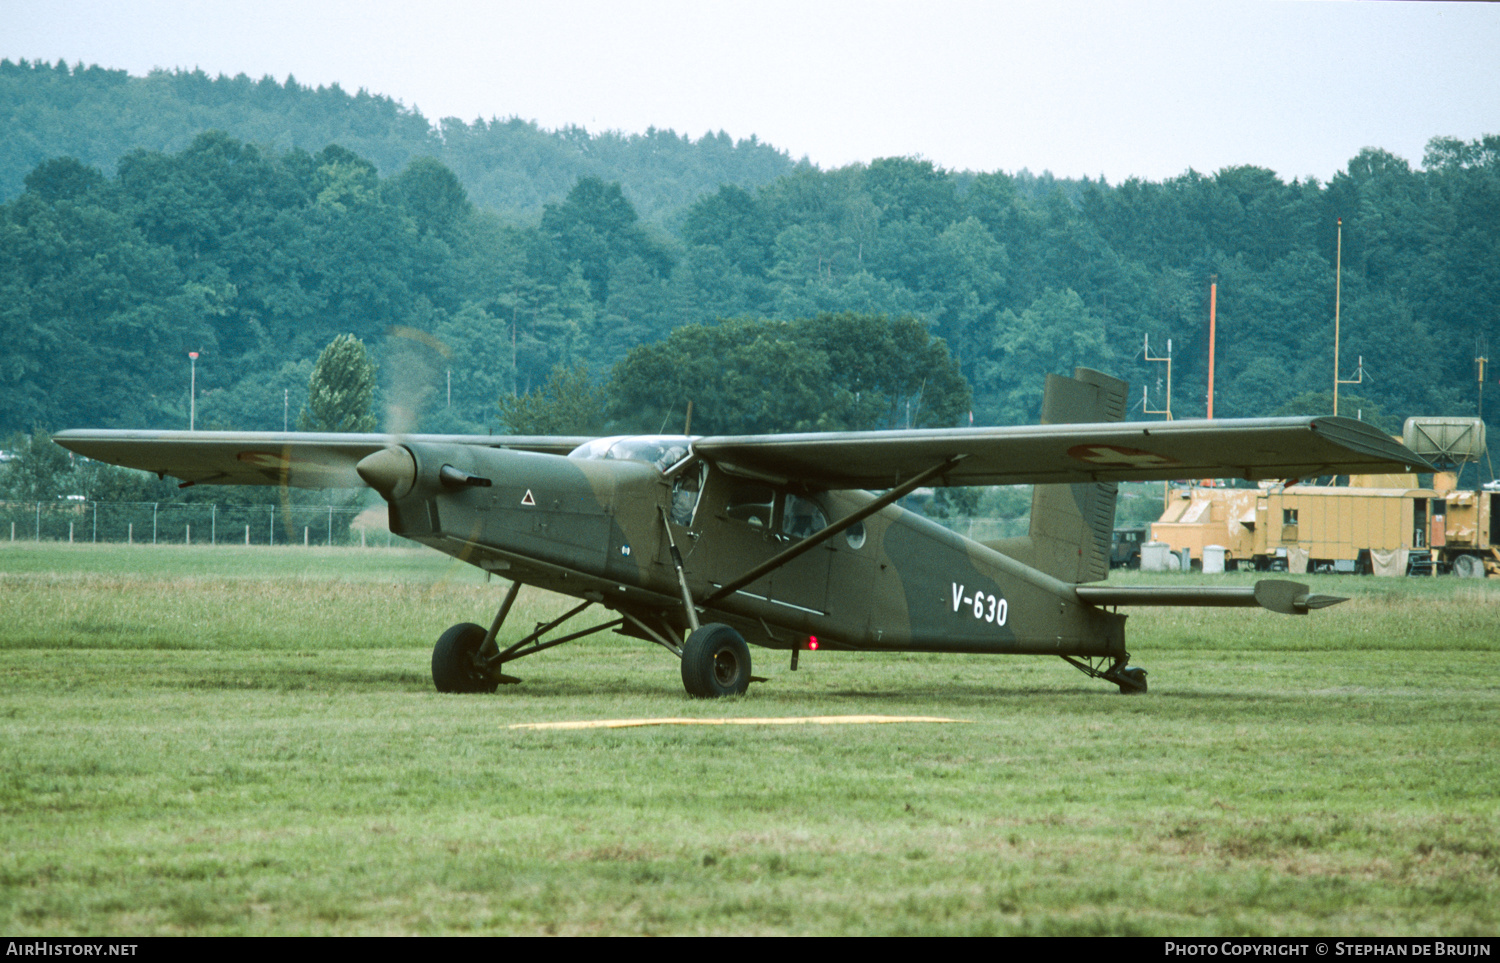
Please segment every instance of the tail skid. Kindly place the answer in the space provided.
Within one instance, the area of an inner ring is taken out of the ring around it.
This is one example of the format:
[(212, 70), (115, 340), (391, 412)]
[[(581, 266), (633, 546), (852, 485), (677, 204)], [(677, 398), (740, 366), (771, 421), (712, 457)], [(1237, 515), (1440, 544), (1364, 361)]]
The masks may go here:
[(1062, 659), (1092, 678), (1099, 678), (1117, 685), (1123, 695), (1142, 694), (1148, 692), (1146, 668), (1128, 665), (1128, 657), (1107, 659), (1079, 657), (1064, 655)]

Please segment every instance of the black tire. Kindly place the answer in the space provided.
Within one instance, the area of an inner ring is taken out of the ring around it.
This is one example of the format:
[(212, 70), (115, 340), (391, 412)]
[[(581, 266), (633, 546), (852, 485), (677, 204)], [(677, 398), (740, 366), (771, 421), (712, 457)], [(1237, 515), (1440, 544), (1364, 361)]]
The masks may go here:
[(701, 627), (690, 635), (683, 648), (681, 671), (683, 683), (689, 695), (699, 698), (713, 698), (742, 694), (747, 690), (751, 674), (751, 661), (748, 646), (738, 632), (725, 624), (711, 623)]
[(1461, 578), (1483, 579), (1486, 575), (1484, 564), (1480, 557), (1471, 555), (1460, 555), (1454, 558), (1451, 567), (1452, 574)]
[(475, 664), (474, 657), (483, 643), (486, 633), (484, 628), (472, 623), (461, 623), (451, 627), (442, 634), (435, 645), (432, 656), (432, 675), (435, 686), (439, 692), (460, 693), (493, 692), (498, 688), (498, 681), (492, 679), (489, 674)]

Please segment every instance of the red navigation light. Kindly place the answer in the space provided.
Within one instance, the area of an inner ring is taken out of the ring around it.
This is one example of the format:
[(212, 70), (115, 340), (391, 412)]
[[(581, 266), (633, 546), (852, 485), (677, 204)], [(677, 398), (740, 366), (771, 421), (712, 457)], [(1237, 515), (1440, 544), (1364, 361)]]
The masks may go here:
[(818, 640), (816, 636), (809, 636), (808, 645), (808, 649), (811, 651), (817, 650), (819, 646)]

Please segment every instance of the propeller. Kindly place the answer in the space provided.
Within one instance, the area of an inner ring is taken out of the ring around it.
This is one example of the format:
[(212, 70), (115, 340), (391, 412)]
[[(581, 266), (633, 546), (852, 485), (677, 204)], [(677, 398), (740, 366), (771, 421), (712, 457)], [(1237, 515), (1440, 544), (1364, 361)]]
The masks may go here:
[[(391, 326), (387, 331), (385, 368), (386, 380), (385, 395), (387, 446), (362, 458), (354, 468), (365, 483), (388, 501), (400, 499), (411, 493), (417, 482), (418, 467), (405, 441), (420, 424), (421, 418), (436, 397), (452, 353), (446, 344), (428, 332), (408, 326)], [(445, 488), (454, 489), (467, 486), (488, 486), (489, 481), (445, 465), (440, 470), (440, 482)], [(451, 573), (462, 571), (471, 550), (467, 548), (455, 560)], [(480, 534), (476, 527), (469, 541), (476, 541)]]
[(423, 415), (437, 392), (439, 380), (452, 353), (446, 344), (427, 332), (407, 326), (392, 326), (387, 329), (386, 357), (384, 372), (386, 376), (385, 405), (385, 431), (390, 436), (392, 445), (397, 445), (417, 428)]
[[(392, 326), (387, 329), (386, 356), (381, 370), (385, 380), (383, 431), (385, 447), (374, 454), (400, 453), (383, 460), (377, 459), (377, 465), (403, 456), (409, 464), (412, 458), (402, 446), (406, 438), (419, 427), (422, 416), (436, 393), (438, 377), (452, 352), (442, 341), (422, 330), (406, 326)], [(283, 448), (281, 477), (279, 488), (287, 540), (291, 542), (295, 538), (292, 520), (289, 474), (294, 468), (291, 447)], [(414, 466), (405, 489), (400, 491), (386, 481), (374, 482), (356, 465), (352, 466), (361, 480), (386, 498), (400, 497), (409, 492), (415, 480)], [(375, 477), (386, 480), (391, 469), (382, 473), (378, 468)]]
[(438, 378), (452, 352), (443, 342), (427, 332), (408, 326), (392, 326), (387, 329), (385, 372), (385, 428), (388, 440), (387, 447), (363, 458), (355, 468), (364, 482), (389, 501), (408, 495), (416, 483), (416, 464), (403, 442), (419, 425), (423, 414), (436, 394)]

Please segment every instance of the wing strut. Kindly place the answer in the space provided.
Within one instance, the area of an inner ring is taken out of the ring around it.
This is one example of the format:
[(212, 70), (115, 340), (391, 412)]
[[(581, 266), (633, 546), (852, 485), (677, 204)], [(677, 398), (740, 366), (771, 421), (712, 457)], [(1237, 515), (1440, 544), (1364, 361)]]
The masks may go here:
[(748, 585), (897, 501), (933, 478), (949, 471), (964, 458), (966, 454), (958, 454), (917, 474), (865, 506), (816, 533), (798, 542), (725, 585), (704, 599), (702, 604), (709, 605)]

